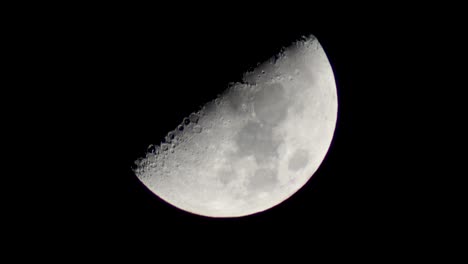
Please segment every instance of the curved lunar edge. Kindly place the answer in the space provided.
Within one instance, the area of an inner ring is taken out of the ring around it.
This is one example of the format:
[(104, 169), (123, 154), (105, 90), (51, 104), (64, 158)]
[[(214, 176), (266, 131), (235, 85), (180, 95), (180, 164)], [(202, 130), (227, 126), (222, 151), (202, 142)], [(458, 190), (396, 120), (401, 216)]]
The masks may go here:
[(324, 158), (331, 143), (337, 118), (337, 93), (332, 69), (323, 48), (313, 35), (296, 42), (253, 70), (243, 75), (242, 82), (230, 84), (225, 92), (185, 118), (175, 130), (169, 132), (163, 142), (158, 145), (150, 145), (146, 157), (137, 160), (134, 171), (140, 181), (155, 194), (167, 202), (179, 208), (192, 213), (212, 217), (235, 217), (249, 215), (266, 210), (282, 202), (299, 190), (313, 175)]

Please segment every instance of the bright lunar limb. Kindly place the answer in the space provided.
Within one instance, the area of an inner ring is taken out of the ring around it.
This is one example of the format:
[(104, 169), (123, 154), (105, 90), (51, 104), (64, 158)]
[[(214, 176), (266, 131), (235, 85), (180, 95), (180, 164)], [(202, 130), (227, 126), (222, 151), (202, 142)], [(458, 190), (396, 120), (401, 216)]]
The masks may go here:
[(233, 84), (221, 95), (184, 119), (180, 125), (168, 134), (162, 143), (156, 146), (151, 146), (146, 156), (136, 161), (135, 174), (153, 193), (174, 206), (192, 213), (212, 217), (235, 217), (249, 215), (266, 210), (282, 202), (299, 190), (313, 175), (326, 155), (332, 139), (337, 119), (337, 93), (332, 69), (323, 48), (313, 35), (298, 41), (252, 71), (244, 74), (242, 82)]

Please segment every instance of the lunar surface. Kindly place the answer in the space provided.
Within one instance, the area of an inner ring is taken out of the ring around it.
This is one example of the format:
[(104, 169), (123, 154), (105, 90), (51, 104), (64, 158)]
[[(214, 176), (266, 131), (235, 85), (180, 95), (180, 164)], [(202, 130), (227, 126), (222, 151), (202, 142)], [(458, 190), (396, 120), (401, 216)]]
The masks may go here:
[(244, 74), (241, 82), (231, 84), (225, 92), (187, 117), (157, 145), (151, 145), (145, 157), (137, 160), (134, 172), (144, 185), (156, 195), (176, 207), (195, 214), (213, 217), (236, 217), (248, 215), (266, 210), (282, 202), (299, 190), (314, 174), (323, 160), (331, 143), (337, 118), (337, 93), (332, 69), (323, 48), (313, 35), (296, 42), (253, 70)]

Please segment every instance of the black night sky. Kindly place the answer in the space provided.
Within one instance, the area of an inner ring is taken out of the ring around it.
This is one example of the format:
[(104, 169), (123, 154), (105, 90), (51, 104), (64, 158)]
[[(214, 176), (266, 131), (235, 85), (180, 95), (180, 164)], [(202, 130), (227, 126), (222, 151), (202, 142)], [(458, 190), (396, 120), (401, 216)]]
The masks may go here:
[[(159, 8), (143, 11), (138, 8), (109, 7), (96, 11), (63, 13), (41, 18), (41, 23), (26, 23), (28, 41), (22, 44), (33, 64), (44, 71), (34, 79), (44, 83), (44, 90), (32, 89), (31, 104), (38, 106), (32, 115), (39, 134), (41, 148), (50, 151), (48, 166), (47, 191), (38, 194), (33, 202), (24, 207), (22, 220), (35, 219), (30, 233), (35, 242), (48, 235), (57, 241), (83, 241), (84, 246), (106, 246), (112, 251), (122, 248), (168, 244), (171, 239), (188, 243), (222, 243), (240, 238), (252, 243), (266, 243), (277, 240), (295, 243), (301, 238), (317, 244), (335, 239), (350, 242), (357, 238), (373, 241), (381, 241), (407, 230), (418, 232), (418, 224), (414, 217), (425, 205), (408, 193), (408, 175), (414, 175), (417, 170), (407, 167), (411, 151), (402, 151), (398, 144), (403, 140), (414, 143), (410, 128), (413, 118), (398, 118), (410, 95), (406, 73), (414, 70), (411, 62), (417, 59), (418, 46), (411, 43), (411, 38), (422, 32), (418, 24), (405, 27), (376, 11), (360, 16), (342, 16), (332, 11), (316, 16), (319, 12), (286, 16), (276, 20), (273, 12), (233, 11), (229, 8), (211, 12)], [(327, 54), (334, 71), (338, 92), (338, 120), (334, 138), (328, 154), (313, 178), (292, 197), (270, 210), (242, 218), (216, 219), (191, 214), (167, 204), (144, 187), (132, 172), (133, 162), (144, 154), (149, 144), (157, 143), (187, 115), (223, 91), (230, 82), (240, 81), (243, 73), (274, 55), (294, 41), (311, 33), (317, 37)], [(43, 103), (33, 103), (40, 96), (46, 97)], [(45, 183), (35, 178), (31, 182)], [(33, 186), (30, 193), (39, 192)]]
[[(92, 78), (85, 89), (94, 97), (89, 101), (98, 114), (91, 118), (93, 131), (89, 131), (98, 142), (95, 150), (101, 171), (86, 175), (83, 179), (92, 191), (83, 210), (90, 210), (89, 224), (107, 228), (109, 223), (116, 222), (119, 230), (145, 236), (148, 230), (144, 223), (176, 228), (180, 226), (197, 229), (200, 225), (221, 230), (254, 229), (274, 228), (279, 225), (297, 228), (306, 233), (349, 231), (375, 224), (384, 216), (382, 208), (386, 206), (380, 195), (382, 180), (388, 172), (379, 168), (372, 150), (373, 130), (379, 129), (372, 109), (368, 108), (373, 100), (369, 83), (360, 83), (357, 76), (370, 73), (366, 67), (368, 56), (363, 56), (363, 48), (368, 52), (375, 52), (370, 43), (363, 43), (358, 29), (306, 24), (302, 21), (286, 23), (280, 22), (269, 24), (254, 19), (247, 23), (233, 23), (230, 17), (220, 17), (205, 21), (193, 21), (169, 27), (161, 23), (153, 24), (145, 19), (134, 21), (117, 26), (110, 24), (95, 32), (98, 42), (92, 45), (94, 59), (89, 74), (96, 75), (97, 83)], [(148, 144), (157, 143), (187, 115), (204, 103), (212, 99), (226, 88), (229, 82), (239, 81), (245, 71), (275, 54), (283, 47), (304, 35), (315, 34), (327, 53), (335, 73), (339, 96), (339, 118), (333, 143), (327, 157), (314, 177), (297, 194), (275, 208), (259, 214), (239, 219), (212, 219), (190, 214), (175, 208), (156, 197), (137, 180), (130, 169), (135, 159), (142, 156)], [(371, 130), (363, 131), (359, 122), (371, 123)], [(319, 232), (313, 226), (322, 226)], [(371, 77), (367, 81), (375, 80)]]

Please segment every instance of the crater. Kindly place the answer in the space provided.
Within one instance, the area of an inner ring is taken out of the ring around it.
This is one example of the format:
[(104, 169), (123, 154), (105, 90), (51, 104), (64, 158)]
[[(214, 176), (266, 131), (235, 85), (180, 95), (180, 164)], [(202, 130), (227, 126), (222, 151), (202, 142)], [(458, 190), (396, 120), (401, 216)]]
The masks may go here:
[(235, 137), (235, 141), (238, 147), (237, 155), (244, 156), (253, 155), (258, 162), (265, 162), (277, 156), (277, 149), (280, 145), (281, 141), (273, 137), (273, 132), (271, 127), (263, 125), (263, 126), (257, 122), (249, 121), (239, 132)]
[(248, 184), (247, 186), (250, 191), (256, 191), (254, 192), (263, 191), (268, 191), (273, 189), (276, 185), (278, 181), (277, 176), (278, 171), (268, 168), (260, 168), (255, 171), (254, 175), (249, 178), (248, 180)]
[(235, 171), (231, 169), (222, 169), (218, 174), (219, 180), (220, 180), (222, 184), (226, 185), (233, 181), (235, 178), (236, 180), (237, 175)]
[(271, 125), (276, 125), (285, 119), (287, 114), (287, 100), (286, 96), (285, 91), (282, 85), (278, 83), (266, 85), (255, 95), (254, 104), (254, 110), (257, 118), (262, 122)]
[(289, 160), (288, 167), (289, 171), (290, 170), (296, 171), (305, 167), (308, 162), (309, 158), (309, 152), (304, 149), (299, 149), (295, 151)]
[(242, 112), (246, 110), (246, 105), (248, 102), (248, 91), (247, 86), (246, 86), (242, 84), (235, 84), (231, 87), (230, 87), (223, 97), (226, 100), (227, 104), (231, 109), (232, 110), (236, 112)]

